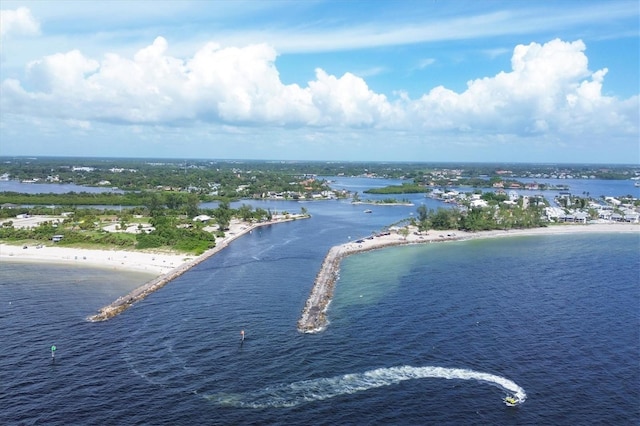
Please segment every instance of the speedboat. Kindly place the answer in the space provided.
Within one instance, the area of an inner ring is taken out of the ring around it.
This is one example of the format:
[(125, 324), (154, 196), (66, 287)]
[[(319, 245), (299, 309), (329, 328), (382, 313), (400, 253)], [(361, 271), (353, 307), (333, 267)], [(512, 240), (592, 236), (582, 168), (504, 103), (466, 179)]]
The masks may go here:
[(509, 395), (504, 398), (504, 401), (507, 406), (516, 406), (518, 403), (518, 399), (511, 395)]

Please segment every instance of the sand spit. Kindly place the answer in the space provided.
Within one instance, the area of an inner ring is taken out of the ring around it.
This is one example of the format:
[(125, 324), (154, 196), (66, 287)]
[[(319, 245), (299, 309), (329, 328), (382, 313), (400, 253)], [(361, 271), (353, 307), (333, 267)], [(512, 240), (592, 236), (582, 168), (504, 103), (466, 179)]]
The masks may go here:
[(325, 329), (328, 323), (326, 312), (333, 296), (335, 285), (338, 280), (341, 260), (348, 255), (392, 246), (486, 238), (544, 235), (555, 235), (585, 233), (636, 233), (640, 234), (640, 224), (603, 223), (601, 224), (570, 224), (528, 229), (504, 230), (474, 232), (456, 231), (432, 231), (420, 234), (415, 229), (405, 237), (396, 233), (386, 233), (368, 237), (355, 241), (332, 247), (327, 254), (320, 269), (297, 325), (298, 331), (305, 333), (317, 333)]

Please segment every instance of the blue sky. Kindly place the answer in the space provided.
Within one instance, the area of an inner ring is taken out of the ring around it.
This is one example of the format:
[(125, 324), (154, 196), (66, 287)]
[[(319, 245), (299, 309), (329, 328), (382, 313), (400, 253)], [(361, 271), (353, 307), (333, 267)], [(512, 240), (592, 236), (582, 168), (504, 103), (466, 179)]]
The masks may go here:
[(0, 155), (270, 159), (293, 160), (615, 163), (640, 164), (639, 120), (640, 66), (640, 4), (636, 1), (445, 1), (441, 0), (401, 1), (15, 1), (3, 0), (0, 27)]

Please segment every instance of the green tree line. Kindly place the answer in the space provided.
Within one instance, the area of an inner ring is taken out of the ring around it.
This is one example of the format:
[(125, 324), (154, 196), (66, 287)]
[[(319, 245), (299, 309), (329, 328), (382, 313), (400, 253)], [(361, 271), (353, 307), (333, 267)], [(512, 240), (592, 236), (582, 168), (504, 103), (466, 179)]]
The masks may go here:
[(442, 208), (434, 209), (428, 209), (423, 204), (417, 208), (416, 224), (420, 231), (437, 230), (463, 230), (472, 232), (486, 230), (502, 230), (528, 228), (547, 226), (542, 214), (542, 208), (537, 206), (531, 206), (524, 208), (520, 205), (509, 207), (499, 207), (493, 206), (481, 208), (471, 208), (467, 210)]
[[(14, 228), (12, 220), (6, 220), (0, 228), (0, 240), (18, 242), (29, 241), (50, 242), (54, 235), (63, 234), (63, 238), (58, 244), (63, 246), (82, 245), (99, 245), (132, 249), (171, 249), (179, 251), (200, 254), (209, 249), (215, 247), (215, 236), (223, 236), (233, 218), (237, 218), (247, 222), (272, 220), (273, 215), (271, 211), (260, 208), (255, 209), (248, 205), (243, 205), (237, 209), (232, 209), (228, 202), (221, 202), (216, 209), (197, 209), (197, 203), (189, 203), (189, 196), (182, 204), (176, 201), (167, 203), (172, 207), (155, 203), (161, 201), (154, 196), (147, 200), (147, 206), (135, 208), (135, 214), (146, 217), (149, 223), (154, 229), (150, 232), (142, 232), (135, 234), (120, 232), (109, 232), (102, 229), (106, 225), (112, 223), (113, 216), (117, 216), (117, 222), (123, 228), (134, 220), (134, 213), (129, 209), (121, 211), (105, 211), (90, 208), (72, 209), (72, 214), (60, 223), (55, 220), (47, 221), (34, 228)], [(204, 222), (192, 220), (197, 214), (208, 215), (212, 220)], [(202, 228), (208, 225), (218, 225), (215, 232), (206, 231)], [(306, 209), (302, 209), (301, 213), (306, 214)], [(14, 216), (16, 211), (11, 209)]]

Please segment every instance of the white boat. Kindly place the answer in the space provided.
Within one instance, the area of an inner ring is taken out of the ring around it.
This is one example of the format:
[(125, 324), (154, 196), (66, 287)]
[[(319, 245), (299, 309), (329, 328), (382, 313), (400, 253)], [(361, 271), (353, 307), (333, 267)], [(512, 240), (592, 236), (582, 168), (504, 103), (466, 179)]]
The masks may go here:
[(372, 210), (368, 209), (363, 212), (365, 213), (372, 213)]

